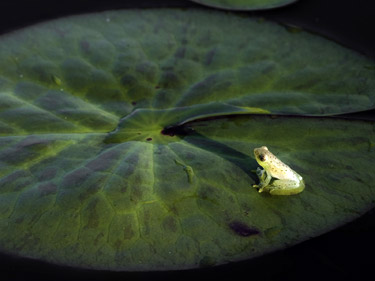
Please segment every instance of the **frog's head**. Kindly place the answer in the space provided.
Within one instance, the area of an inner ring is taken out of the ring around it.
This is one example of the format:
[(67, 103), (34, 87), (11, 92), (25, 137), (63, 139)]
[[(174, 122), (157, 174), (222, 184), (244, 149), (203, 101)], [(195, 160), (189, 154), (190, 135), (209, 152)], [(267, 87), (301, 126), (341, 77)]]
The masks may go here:
[(254, 151), (255, 158), (259, 165), (263, 167), (267, 166), (268, 160), (269, 155), (270, 153), (267, 147), (265, 146), (263, 146), (259, 148), (255, 148)]

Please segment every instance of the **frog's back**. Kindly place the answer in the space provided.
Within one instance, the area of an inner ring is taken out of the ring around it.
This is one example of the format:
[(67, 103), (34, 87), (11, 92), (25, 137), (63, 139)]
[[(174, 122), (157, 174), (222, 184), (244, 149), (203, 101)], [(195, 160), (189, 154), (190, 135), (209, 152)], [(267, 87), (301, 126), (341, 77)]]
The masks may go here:
[(279, 179), (291, 180), (295, 179), (296, 180), (300, 180), (301, 177), (293, 170), (286, 164), (284, 163), (280, 160), (274, 155), (270, 152), (269, 153), (269, 165), (268, 170), (272, 177)]

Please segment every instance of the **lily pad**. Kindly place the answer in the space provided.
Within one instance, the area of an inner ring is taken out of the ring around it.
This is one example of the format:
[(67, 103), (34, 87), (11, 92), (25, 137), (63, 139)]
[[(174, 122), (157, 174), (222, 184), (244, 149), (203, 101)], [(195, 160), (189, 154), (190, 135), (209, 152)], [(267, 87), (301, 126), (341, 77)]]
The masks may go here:
[[(161, 270), (213, 265), (250, 258), (294, 244), (329, 230), (359, 215), (374, 204), (374, 168), (372, 164), (375, 140), (373, 123), (317, 117), (298, 117), (289, 115), (329, 115), (370, 109), (375, 103), (373, 62), (332, 42), (304, 32), (292, 33), (280, 25), (218, 12), (188, 10), (163, 9), (108, 12), (67, 18), (38, 25), (1, 37), (0, 44), (0, 249), (4, 252), (79, 267), (116, 270)], [(282, 198), (259, 194), (252, 186), (257, 178), (249, 171), (257, 167), (251, 149), (266, 144), (269, 149), (304, 177), (307, 189), (299, 195)], [(265, 114), (289, 114), (284, 117)]]
[(190, 0), (204, 5), (225, 9), (234, 10), (258, 10), (275, 8), (284, 6), (292, 3), (298, 0)]

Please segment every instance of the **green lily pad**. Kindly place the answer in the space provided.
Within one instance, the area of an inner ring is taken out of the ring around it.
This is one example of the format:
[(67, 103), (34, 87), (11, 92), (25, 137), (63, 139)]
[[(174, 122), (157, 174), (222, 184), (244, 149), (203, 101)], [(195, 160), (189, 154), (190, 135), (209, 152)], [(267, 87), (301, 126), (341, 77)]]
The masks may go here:
[[(329, 115), (373, 108), (375, 79), (371, 61), (334, 43), (305, 32), (292, 33), (277, 24), (216, 12), (162, 9), (118, 11), (72, 17), (38, 25), (0, 37), (0, 249), (4, 252), (79, 267), (116, 270), (161, 270), (213, 265), (254, 257), (301, 241), (329, 230), (359, 215), (374, 205), (374, 124), (369, 122), (338, 120), (332, 118), (288, 116), (292, 114), (309, 115)], [(265, 144), (269, 149), (304, 177), (307, 189), (299, 195), (280, 198), (258, 193), (252, 186), (257, 178), (249, 171), (257, 167), (251, 150)], [(284, 118), (262, 114), (288, 114)]]
[(232, 10), (255, 10), (268, 9), (280, 7), (290, 4), (298, 0), (190, 0), (199, 3), (205, 5), (213, 7)]

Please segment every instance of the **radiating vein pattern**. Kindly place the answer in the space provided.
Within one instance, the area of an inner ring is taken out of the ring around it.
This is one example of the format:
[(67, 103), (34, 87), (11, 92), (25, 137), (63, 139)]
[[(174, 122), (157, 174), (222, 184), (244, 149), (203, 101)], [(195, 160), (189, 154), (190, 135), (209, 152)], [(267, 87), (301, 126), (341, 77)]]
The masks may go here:
[[(316, 117), (374, 108), (375, 92), (374, 63), (362, 56), (326, 40), (305, 32), (293, 33), (274, 23), (217, 12), (163, 9), (108, 12), (67, 18), (41, 24), (0, 37), (0, 251), (78, 267), (113, 270), (163, 270), (207, 266), (254, 257), (322, 233), (353, 218), (374, 204), (374, 174), (375, 132), (373, 123)], [(305, 178), (306, 190), (298, 196), (277, 198), (258, 193), (254, 188), (256, 163), (251, 150), (266, 145)], [(283, 114), (315, 115), (315, 117), (281, 117)], [(248, 113), (266, 114), (279, 113), (278, 117), (265, 115), (253, 116)], [(180, 131), (167, 130), (178, 124)]]
[(210, 103), (216, 101), (238, 106), (256, 107), (274, 113), (319, 115), (352, 112), (374, 108), (375, 84), (373, 62), (333, 43), (305, 32), (293, 33), (281, 26), (263, 21), (200, 11), (147, 10), (143, 11), (107, 12), (101, 14), (67, 18), (36, 26), (4, 36), (1, 40), (0, 75), (0, 135), (10, 135), (53, 132), (108, 132), (115, 129), (120, 118), (139, 108), (164, 109)]

